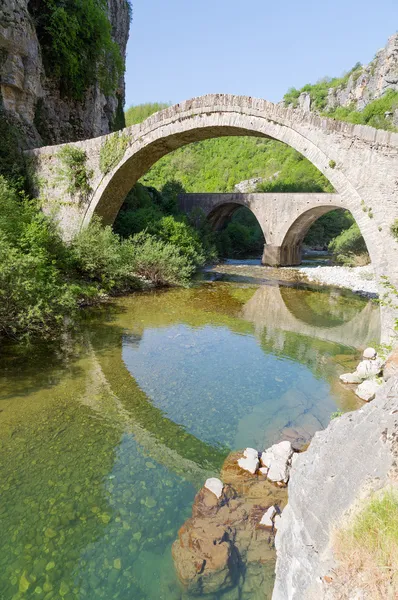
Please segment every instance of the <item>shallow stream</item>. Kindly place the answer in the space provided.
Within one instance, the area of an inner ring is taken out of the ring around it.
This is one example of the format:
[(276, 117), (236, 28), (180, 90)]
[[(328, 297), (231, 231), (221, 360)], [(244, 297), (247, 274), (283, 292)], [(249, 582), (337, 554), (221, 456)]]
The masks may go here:
[[(175, 574), (170, 548), (181, 525), (190, 516), (193, 498), (208, 476), (217, 475), (229, 451), (248, 446), (262, 449), (286, 436), (308, 438), (327, 425), (333, 412), (358, 407), (354, 394), (339, 383), (338, 374), (352, 368), (364, 347), (379, 340), (379, 314), (377, 306), (348, 292), (263, 282), (223, 275), (222, 281), (203, 281), (191, 288), (149, 292), (119, 299), (100, 309), (86, 312), (78, 333), (64, 336), (61, 347), (48, 345), (34, 346), (27, 352), (12, 346), (2, 348), (0, 356), (0, 600), (42, 599), (87, 600), (187, 599)], [(238, 598), (268, 598), (263, 581), (243, 583)], [(266, 578), (273, 569), (265, 565)]]

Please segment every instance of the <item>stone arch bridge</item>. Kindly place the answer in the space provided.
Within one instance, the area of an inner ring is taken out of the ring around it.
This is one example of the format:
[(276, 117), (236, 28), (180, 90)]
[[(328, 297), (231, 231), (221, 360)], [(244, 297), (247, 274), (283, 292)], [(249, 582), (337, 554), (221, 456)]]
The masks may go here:
[[(129, 190), (161, 157), (184, 145), (201, 140), (225, 136), (254, 136), (278, 140), (294, 148), (313, 163), (330, 181), (337, 195), (338, 205), (351, 211), (365, 239), (376, 273), (387, 275), (393, 282), (398, 283), (398, 245), (390, 235), (390, 225), (398, 216), (398, 134), (337, 121), (273, 104), (264, 100), (241, 96), (212, 94), (186, 101), (154, 114), (142, 123), (125, 129), (120, 132), (68, 145), (84, 151), (86, 158), (84, 165), (90, 186), (83, 193), (69, 182), (62, 164), (59, 146), (50, 146), (29, 151), (33, 187), (43, 200), (43, 207), (48, 212), (55, 211), (66, 238), (71, 238), (76, 232), (89, 223), (94, 214), (99, 215), (105, 224), (113, 222)], [(278, 202), (295, 202), (281, 195)]]
[(343, 198), (338, 194), (316, 193), (235, 193), (215, 194), (180, 194), (179, 199), (180, 210), (189, 214), (199, 208), (207, 218), (214, 229), (221, 229), (239, 207), (245, 206), (255, 215), (264, 235), (265, 242), (262, 260), (263, 265), (280, 266), (297, 265), (301, 263), (301, 249), (304, 238), (311, 225), (321, 216), (332, 210), (345, 207)]

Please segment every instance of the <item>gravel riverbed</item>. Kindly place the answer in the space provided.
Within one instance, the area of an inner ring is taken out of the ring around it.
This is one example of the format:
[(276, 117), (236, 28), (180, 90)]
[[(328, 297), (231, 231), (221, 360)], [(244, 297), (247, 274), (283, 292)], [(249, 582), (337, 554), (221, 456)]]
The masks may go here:
[(297, 267), (298, 271), (306, 276), (309, 281), (333, 286), (346, 288), (366, 296), (373, 297), (378, 296), (379, 291), (374, 272), (370, 264), (366, 266), (356, 267), (331, 266)]

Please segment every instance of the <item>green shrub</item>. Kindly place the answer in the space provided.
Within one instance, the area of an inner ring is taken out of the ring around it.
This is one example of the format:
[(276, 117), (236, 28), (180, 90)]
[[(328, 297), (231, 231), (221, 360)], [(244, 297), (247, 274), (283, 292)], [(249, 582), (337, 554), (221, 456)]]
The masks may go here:
[(12, 122), (10, 115), (6, 114), (1, 105), (1, 98), (0, 101), (0, 137), (1, 141), (0, 148), (0, 176), (6, 177), (12, 184), (15, 189), (22, 190), (26, 184), (26, 170), (24, 157), (21, 149), (22, 143), (22, 137), (21, 132), (17, 124)]
[(398, 91), (388, 90), (381, 98), (371, 102), (361, 111), (357, 111), (354, 106), (348, 107), (339, 107), (325, 114), (330, 117), (356, 124), (368, 125), (380, 129), (395, 131), (396, 129), (393, 124), (392, 120), (385, 116), (386, 113), (392, 113), (398, 106)]
[(124, 68), (123, 60), (117, 43), (113, 41), (110, 23), (107, 14), (107, 5), (105, 0), (37, 0), (29, 2), (29, 9), (33, 17), (42, 53), (45, 70), (48, 77), (54, 77), (59, 80), (62, 94), (77, 99), (82, 99), (84, 92), (99, 79), (102, 91), (107, 95), (114, 92)]
[(333, 255), (334, 259), (337, 263), (345, 264), (348, 266), (355, 262), (355, 256), (362, 255), (367, 256), (367, 262), (370, 262), (369, 259), (366, 245), (358, 226), (357, 223), (353, 223), (350, 228), (344, 231), (330, 242), (328, 248)]
[(181, 248), (148, 234), (140, 234), (136, 237), (123, 240), (108, 227), (103, 227), (98, 219), (94, 218), (89, 226), (78, 234), (69, 246), (64, 243), (54, 222), (41, 212), (36, 204), (17, 192), (0, 175), (0, 291), (0, 337), (6, 335), (18, 338), (37, 336), (49, 338), (58, 336), (64, 328), (71, 325), (80, 305), (100, 301), (105, 294), (123, 292), (141, 287), (140, 278), (144, 277), (156, 284), (169, 285), (186, 285), (201, 258), (195, 231), (191, 241), (189, 225), (176, 226), (172, 223), (163, 223), (159, 228), (163, 236), (173, 238), (174, 242), (183, 244)]
[(178, 221), (172, 216), (164, 216), (158, 223), (154, 224), (151, 230), (157, 237), (165, 242), (169, 243), (176, 247), (180, 254), (185, 257), (190, 264), (195, 268), (203, 266), (206, 262), (206, 258), (203, 246), (196, 231), (185, 221)]
[(135, 106), (131, 106), (126, 112), (125, 115), (126, 125), (129, 126), (143, 122), (146, 119), (153, 114), (170, 106), (170, 103), (156, 102), (154, 103), (147, 103)]
[(86, 198), (90, 194), (92, 190), (90, 183), (91, 178), (93, 174), (91, 170), (87, 170), (86, 164), (87, 158), (86, 152), (82, 149), (73, 146), (65, 145), (58, 152), (58, 157), (60, 161), (60, 165), (58, 171), (59, 180), (66, 182), (67, 190), (71, 195), (79, 194), (82, 198)]
[(141, 232), (132, 238), (133, 257), (132, 257), (134, 272), (138, 275), (158, 285), (187, 285), (196, 268), (187, 258), (180, 253), (177, 247), (169, 243), (166, 243), (147, 233)]
[(100, 169), (103, 174), (106, 174), (112, 170), (122, 159), (127, 148), (129, 141), (128, 135), (121, 133), (117, 133), (117, 132), (107, 138), (101, 147), (100, 152)]
[(398, 219), (395, 219), (390, 228), (391, 233), (394, 238), (398, 241)]
[(131, 243), (115, 234), (109, 226), (103, 227), (99, 219), (94, 217), (89, 226), (82, 230), (74, 239), (70, 247), (71, 257), (73, 267), (82, 278), (89, 282), (98, 284), (101, 292), (111, 292), (114, 288), (118, 291), (126, 290), (137, 286), (137, 280), (132, 269), (132, 250)]
[(25, 253), (20, 249), (11, 245), (0, 233), (0, 337), (5, 335), (19, 338), (34, 335), (38, 335), (42, 337), (52, 337), (64, 324), (64, 317), (73, 315), (77, 307), (77, 301), (80, 291), (78, 286), (68, 285), (63, 281), (57, 268), (47, 258), (39, 253)]
[(318, 246), (327, 247), (330, 242), (344, 231), (348, 229), (354, 223), (354, 219), (349, 211), (338, 209), (327, 213), (316, 220), (307, 233), (304, 239), (304, 245), (311, 247)]

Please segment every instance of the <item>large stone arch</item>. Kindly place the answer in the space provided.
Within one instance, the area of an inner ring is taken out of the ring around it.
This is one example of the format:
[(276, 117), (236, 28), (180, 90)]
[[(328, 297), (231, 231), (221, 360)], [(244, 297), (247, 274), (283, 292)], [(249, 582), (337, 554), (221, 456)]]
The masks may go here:
[[(373, 129), (369, 127), (354, 125), (323, 118), (250, 97), (217, 94), (197, 98), (166, 109), (154, 115), (139, 125), (127, 128), (122, 132), (128, 141), (123, 157), (110, 172), (104, 175), (99, 168), (101, 149), (110, 136), (73, 144), (84, 149), (88, 155), (87, 167), (92, 170), (92, 194), (82, 202), (66, 196), (65, 190), (58, 190), (55, 178), (58, 147), (49, 147), (33, 151), (37, 179), (46, 180), (42, 188), (42, 194), (49, 204), (58, 196), (59, 216), (66, 235), (70, 237), (78, 230), (88, 224), (95, 213), (106, 223), (112, 223), (128, 191), (149, 168), (164, 155), (191, 142), (223, 136), (250, 135), (275, 139), (291, 146), (312, 162), (328, 179), (356, 220), (366, 240), (376, 271), (381, 274), (388, 274), (398, 281), (398, 251), (390, 237), (390, 248), (386, 248), (389, 226), (398, 213), (398, 187), (396, 183), (398, 168), (398, 134)], [(373, 218), (368, 217), (370, 207)]]

